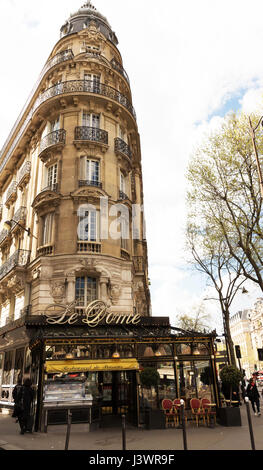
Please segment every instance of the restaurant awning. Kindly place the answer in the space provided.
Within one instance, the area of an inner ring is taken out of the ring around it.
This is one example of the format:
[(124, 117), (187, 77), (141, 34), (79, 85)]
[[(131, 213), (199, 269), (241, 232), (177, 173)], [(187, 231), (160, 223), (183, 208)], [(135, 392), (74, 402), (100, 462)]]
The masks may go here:
[(67, 373), (71, 372), (102, 371), (109, 371), (132, 370), (139, 370), (139, 365), (136, 359), (106, 359), (104, 360), (90, 360), (80, 361), (76, 360), (52, 361), (47, 361), (45, 364), (45, 368), (47, 373)]

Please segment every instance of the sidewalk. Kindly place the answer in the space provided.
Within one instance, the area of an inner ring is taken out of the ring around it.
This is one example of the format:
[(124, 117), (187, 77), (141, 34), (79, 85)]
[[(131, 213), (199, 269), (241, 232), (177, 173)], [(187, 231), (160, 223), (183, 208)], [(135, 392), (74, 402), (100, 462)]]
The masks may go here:
[[(218, 425), (214, 428), (208, 428), (202, 425), (198, 428), (193, 424), (188, 423), (186, 427), (188, 450), (251, 450), (250, 438), (245, 405), (241, 405), (242, 427), (223, 427)], [(19, 434), (19, 425), (9, 416), (0, 414), (0, 450), (64, 450), (66, 437), (66, 426), (48, 426), (48, 433)], [(183, 450), (183, 441), (182, 430), (171, 428), (163, 430), (142, 430), (128, 426), (126, 434), (126, 450)], [(71, 428), (71, 432), (69, 444), (69, 450), (82, 450), (99, 451), (122, 450), (122, 433), (121, 428), (109, 428), (88, 432), (86, 424), (74, 424)], [(263, 416), (257, 417), (251, 412), (256, 450), (263, 450)]]

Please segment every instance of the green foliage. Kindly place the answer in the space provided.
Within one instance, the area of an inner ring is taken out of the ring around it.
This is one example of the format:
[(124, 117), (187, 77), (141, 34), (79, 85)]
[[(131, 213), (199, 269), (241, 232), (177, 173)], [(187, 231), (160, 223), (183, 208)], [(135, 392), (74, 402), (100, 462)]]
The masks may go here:
[(149, 388), (152, 386), (156, 387), (159, 383), (160, 379), (160, 376), (158, 372), (155, 368), (152, 368), (148, 367), (150, 368), (145, 368), (140, 374), (140, 376), (141, 384), (146, 387)]
[(243, 378), (243, 375), (241, 371), (235, 367), (228, 365), (230, 366), (225, 366), (220, 372), (220, 376), (222, 383), (233, 387), (238, 386), (240, 382)]

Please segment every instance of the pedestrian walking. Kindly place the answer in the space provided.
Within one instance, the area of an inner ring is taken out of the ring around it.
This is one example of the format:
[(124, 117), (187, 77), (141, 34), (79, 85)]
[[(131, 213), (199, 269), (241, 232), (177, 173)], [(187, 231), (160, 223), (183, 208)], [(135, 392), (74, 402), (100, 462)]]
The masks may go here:
[(23, 434), (26, 432), (32, 432), (31, 413), (31, 406), (33, 399), (33, 390), (31, 386), (31, 382), (30, 379), (25, 379), (25, 380), (17, 395), (17, 401), (19, 409), (18, 419), (21, 429), (20, 433)]
[(255, 375), (253, 378), (251, 378), (247, 387), (246, 394), (251, 402), (252, 408), (255, 414), (255, 416), (259, 416), (261, 415), (260, 408), (260, 396), (257, 388)]
[(12, 417), (17, 418), (18, 421), (18, 417), (20, 410), (18, 402), (18, 395), (19, 391), (22, 387), (22, 379), (19, 375), (16, 386), (14, 388), (12, 393), (12, 397), (14, 401), (14, 405)]

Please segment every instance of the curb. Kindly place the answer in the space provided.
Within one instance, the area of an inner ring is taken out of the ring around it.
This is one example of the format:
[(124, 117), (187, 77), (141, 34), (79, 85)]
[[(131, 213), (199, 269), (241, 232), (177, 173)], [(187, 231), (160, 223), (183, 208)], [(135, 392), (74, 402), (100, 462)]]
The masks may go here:
[(14, 445), (8, 444), (8, 443), (4, 441), (0, 441), (0, 450), (24, 450)]

